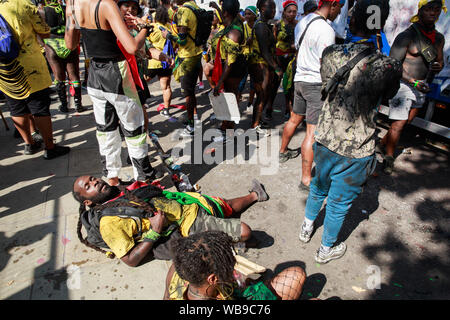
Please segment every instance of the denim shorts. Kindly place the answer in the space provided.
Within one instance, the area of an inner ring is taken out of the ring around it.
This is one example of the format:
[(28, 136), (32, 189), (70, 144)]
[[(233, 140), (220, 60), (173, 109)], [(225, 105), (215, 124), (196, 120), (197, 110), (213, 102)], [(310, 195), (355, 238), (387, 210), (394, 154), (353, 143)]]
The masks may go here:
[(294, 82), (295, 89), (294, 93), (293, 112), (298, 115), (304, 115), (307, 124), (317, 125), (319, 116), (322, 109), (323, 103), (321, 99), (321, 88), (322, 84), (320, 83)]

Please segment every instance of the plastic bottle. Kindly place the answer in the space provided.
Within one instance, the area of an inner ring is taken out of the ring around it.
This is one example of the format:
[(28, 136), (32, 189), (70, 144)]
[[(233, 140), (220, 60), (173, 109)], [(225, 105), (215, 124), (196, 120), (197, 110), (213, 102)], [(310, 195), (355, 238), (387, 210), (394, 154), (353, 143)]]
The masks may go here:
[(193, 191), (193, 187), (191, 184), (187, 175), (183, 173), (181, 173), (180, 176), (181, 181), (178, 186), (178, 188), (180, 192), (188, 192)]

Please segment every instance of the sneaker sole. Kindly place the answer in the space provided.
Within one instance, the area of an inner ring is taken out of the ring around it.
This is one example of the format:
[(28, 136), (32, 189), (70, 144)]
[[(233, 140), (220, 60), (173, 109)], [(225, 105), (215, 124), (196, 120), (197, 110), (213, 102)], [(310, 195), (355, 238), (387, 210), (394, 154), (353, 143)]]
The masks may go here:
[(342, 253), (337, 256), (332, 256), (326, 259), (321, 259), (318, 254), (317, 252), (315, 256), (315, 260), (317, 263), (324, 264), (330, 262), (330, 261), (342, 258), (345, 255), (347, 247), (346, 245)]
[(303, 238), (300, 234), (299, 236), (299, 240), (303, 242), (304, 243), (308, 243), (311, 239), (311, 237), (307, 238)]

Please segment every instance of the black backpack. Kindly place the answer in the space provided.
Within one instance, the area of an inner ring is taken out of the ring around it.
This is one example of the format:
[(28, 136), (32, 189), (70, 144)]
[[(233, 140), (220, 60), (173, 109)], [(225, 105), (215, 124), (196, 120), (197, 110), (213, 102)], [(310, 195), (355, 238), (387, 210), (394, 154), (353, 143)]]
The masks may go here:
[(101, 218), (105, 216), (117, 216), (123, 218), (131, 218), (135, 220), (138, 227), (139, 232), (136, 236), (136, 239), (142, 235), (142, 218), (146, 218), (150, 217), (144, 210), (132, 207), (117, 207), (115, 208), (106, 208), (102, 210), (97, 210), (94, 208), (84, 212), (81, 216), (81, 220), (82, 224), (85, 229), (87, 234), (86, 239), (89, 243), (98, 247), (109, 249), (109, 248), (102, 238), (99, 230)]
[[(110, 249), (102, 238), (99, 228), (101, 218), (107, 216), (117, 216), (123, 218), (131, 218), (135, 220), (139, 231), (135, 236), (136, 239), (142, 236), (142, 218), (152, 218), (153, 214), (147, 212), (143, 209), (127, 206), (119, 206), (117, 207), (105, 208), (102, 210), (97, 210), (95, 207), (83, 212), (80, 216), (80, 218), (82, 225), (85, 229), (87, 235), (85, 239), (90, 244), (101, 248)], [(168, 243), (168, 240), (179, 237), (179, 232), (172, 232), (177, 228), (177, 224), (172, 224), (164, 232), (164, 236), (153, 248), (154, 257), (158, 259), (171, 260)], [(154, 186), (151, 185), (131, 191), (132, 194), (145, 201), (149, 201), (152, 197), (158, 197), (162, 196), (162, 190)], [(114, 201), (119, 201), (124, 200), (122, 197)]]
[(197, 47), (206, 45), (206, 44), (211, 32), (212, 23), (214, 15), (213, 11), (208, 11), (204, 9), (200, 8), (195, 8), (191, 6), (185, 4), (184, 6), (194, 12), (197, 20), (197, 27), (195, 36), (195, 40), (189, 33), (189, 36), (194, 42)]

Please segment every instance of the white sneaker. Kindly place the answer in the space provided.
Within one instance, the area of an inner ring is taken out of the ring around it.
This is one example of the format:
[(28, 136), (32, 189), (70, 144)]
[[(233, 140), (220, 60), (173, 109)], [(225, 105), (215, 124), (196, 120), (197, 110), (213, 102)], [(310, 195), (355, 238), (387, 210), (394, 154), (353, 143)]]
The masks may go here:
[(266, 129), (261, 128), (261, 126), (259, 125), (256, 127), (252, 129), (256, 131), (257, 135), (265, 137), (270, 136), (270, 132)]
[(322, 264), (326, 263), (332, 260), (341, 258), (345, 253), (347, 248), (346, 244), (343, 241), (336, 246), (331, 248), (328, 253), (324, 253), (320, 248), (317, 251), (315, 255), (315, 261)]
[(221, 135), (219, 136), (214, 137), (213, 140), (216, 143), (221, 143), (225, 144), (229, 142), (230, 141), (231, 141), (230, 137), (227, 136), (225, 132), (221, 132)]
[(167, 108), (164, 108), (164, 109), (160, 111), (160, 114), (165, 117), (169, 118), (170, 116), (169, 112)]
[(307, 230), (306, 228), (306, 224), (307, 223), (303, 222), (299, 236), (299, 238), (302, 242), (307, 243), (310, 241), (311, 237), (312, 234), (314, 229), (312, 227), (311, 230)]
[(181, 136), (186, 137), (192, 137), (194, 133), (194, 127), (193, 127), (189, 125), (187, 125), (183, 131), (182, 130)]

